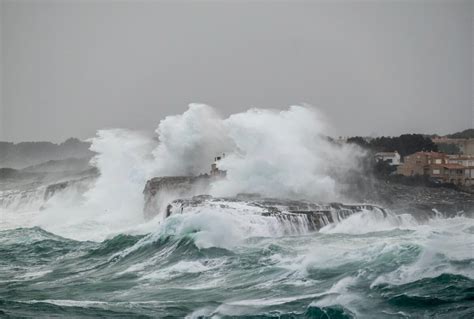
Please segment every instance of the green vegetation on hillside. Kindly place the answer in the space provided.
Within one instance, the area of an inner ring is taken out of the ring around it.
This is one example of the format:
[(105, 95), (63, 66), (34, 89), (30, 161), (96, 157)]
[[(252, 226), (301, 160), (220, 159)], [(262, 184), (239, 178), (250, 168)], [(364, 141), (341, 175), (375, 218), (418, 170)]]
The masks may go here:
[(471, 129), (467, 129), (463, 131), (452, 134), (447, 135), (447, 137), (452, 138), (474, 138), (474, 130), (472, 127)]
[(378, 137), (367, 142), (363, 137), (352, 137), (347, 139), (347, 142), (356, 144), (364, 148), (377, 152), (389, 152), (398, 151), (402, 157), (420, 151), (438, 151), (437, 145), (432, 142), (431, 138), (420, 134), (404, 134), (397, 137)]

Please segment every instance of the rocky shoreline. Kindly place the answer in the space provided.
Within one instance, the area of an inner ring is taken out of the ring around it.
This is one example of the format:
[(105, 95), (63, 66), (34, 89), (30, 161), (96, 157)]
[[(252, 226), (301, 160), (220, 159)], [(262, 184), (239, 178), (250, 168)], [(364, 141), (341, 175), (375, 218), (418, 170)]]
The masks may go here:
[(354, 198), (356, 200), (371, 203), (376, 203), (386, 208), (396, 212), (408, 212), (412, 214), (425, 214), (431, 212), (437, 211), (446, 215), (451, 216), (462, 213), (474, 216), (474, 194), (457, 189), (442, 186), (432, 187), (424, 185), (410, 185), (377, 179), (371, 179), (366, 181), (366, 187), (355, 190), (347, 195)]
[[(410, 213), (416, 216), (423, 217), (433, 216), (438, 212), (450, 216), (462, 213), (473, 215), (474, 211), (474, 195), (453, 189), (444, 187), (410, 186), (373, 179), (366, 179), (361, 187), (352, 184), (344, 190), (344, 198), (348, 201), (354, 203), (363, 203), (368, 207), (384, 207), (396, 213)], [(201, 176), (161, 177), (154, 178), (148, 181), (143, 192), (145, 201), (144, 206), (144, 213), (147, 218), (151, 218), (159, 213), (166, 212), (167, 216), (171, 214), (170, 207), (177, 203), (182, 203), (188, 206), (196, 205), (202, 201), (217, 202), (221, 199), (197, 195), (206, 194), (213, 177), (206, 175)], [(242, 195), (224, 199), (228, 201), (241, 201), (255, 205), (266, 203), (269, 213), (274, 203), (278, 202), (285, 207), (285, 211), (297, 212), (303, 206), (307, 207), (300, 212), (302, 213), (310, 212), (317, 213), (326, 210), (324, 207), (345, 206), (353, 208), (358, 205), (347, 205), (335, 203), (319, 203), (308, 201), (298, 201), (286, 199), (261, 199), (258, 194), (240, 194)], [(248, 198), (248, 196), (257, 196), (254, 198)], [(274, 211), (281, 213), (282, 209)]]
[[(433, 216), (437, 211), (449, 217), (461, 213), (474, 217), (474, 194), (460, 190), (441, 186), (431, 187), (424, 185), (408, 185), (391, 181), (372, 178), (365, 178), (346, 186), (341, 192), (342, 196), (338, 201), (349, 203), (362, 203), (373, 206), (382, 207), (396, 213), (408, 213), (418, 216)], [(57, 193), (65, 191), (69, 188), (92, 183), (99, 174), (96, 170), (92, 169), (81, 173), (71, 174), (49, 174), (44, 176), (31, 173), (23, 173), (18, 176), (19, 172), (14, 170), (4, 170), (4, 175), (0, 181), (0, 206), (6, 207), (17, 200), (36, 197), (43, 198), (44, 202)], [(150, 219), (160, 213), (166, 214), (169, 204), (177, 200), (197, 202), (198, 195), (209, 194), (209, 187), (212, 182), (219, 177), (204, 174), (199, 176), (156, 177), (148, 180), (143, 190), (144, 202), (143, 211), (145, 218)], [(227, 201), (234, 200), (249, 202), (253, 201), (253, 206), (268, 200), (275, 202), (279, 200), (262, 198), (257, 194), (240, 194), (232, 198), (226, 198)], [(308, 201), (292, 201), (288, 199), (281, 199), (288, 206), (294, 206), (290, 210), (296, 212), (298, 205), (306, 205), (310, 202), (314, 205), (336, 205), (329, 203), (320, 203)]]
[(218, 198), (207, 195), (198, 195), (188, 199), (177, 199), (168, 204), (166, 211), (166, 217), (202, 209), (203, 208), (210, 209), (217, 208), (220, 210), (237, 210), (240, 212), (249, 212), (255, 215), (266, 217), (272, 217), (282, 223), (288, 223), (298, 225), (304, 225), (308, 231), (318, 230), (329, 224), (341, 221), (356, 213), (367, 211), (376, 211), (386, 216), (387, 214), (383, 208), (373, 205), (350, 205), (339, 203), (318, 204), (308, 201), (290, 200), (270, 198), (258, 198), (238, 195), (234, 197), (220, 197)]

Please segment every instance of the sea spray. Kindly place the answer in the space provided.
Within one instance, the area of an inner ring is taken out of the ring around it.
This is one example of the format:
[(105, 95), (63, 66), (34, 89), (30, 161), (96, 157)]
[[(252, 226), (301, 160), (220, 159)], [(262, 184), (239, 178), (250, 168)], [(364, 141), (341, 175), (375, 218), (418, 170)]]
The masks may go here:
[(284, 111), (265, 109), (252, 109), (245, 112), (234, 114), (223, 120), (209, 105), (191, 104), (188, 110), (181, 115), (170, 116), (161, 121), (157, 130), (159, 145), (153, 152), (155, 159), (154, 176), (179, 175), (196, 175), (208, 172), (213, 159), (217, 155), (226, 154), (218, 164), (220, 169), (227, 171), (227, 178), (213, 183), (210, 194), (220, 196), (231, 196), (241, 192), (255, 192), (267, 196), (309, 198), (316, 200), (333, 200), (337, 197), (335, 181), (331, 175), (337, 173), (341, 176), (348, 170), (357, 169), (358, 159), (363, 154), (358, 148), (350, 145), (338, 145), (329, 141), (325, 135), (327, 129), (318, 111), (313, 107), (293, 106)]
[[(322, 233), (272, 237), (258, 237), (258, 231), (245, 233), (246, 239), (225, 248), (219, 247), (219, 240), (203, 248), (198, 246), (199, 236), (190, 236), (197, 233), (166, 233), (165, 229), (157, 228), (151, 237), (120, 235), (103, 242), (77, 241), (65, 239), (35, 228), (0, 231), (0, 279), (3, 285), (0, 291), (0, 310), (9, 317), (44, 317), (65, 316), (88, 317), (200, 317), (208, 318), (229, 316), (240, 318), (269, 317), (324, 318), (324, 314), (342, 318), (371, 318), (436, 317), (445, 314), (455, 318), (469, 318), (473, 315), (472, 288), (474, 277), (472, 270), (472, 230), (474, 226), (472, 219), (460, 216), (453, 218), (437, 218), (418, 225), (393, 223), (394, 228), (389, 230), (383, 220), (375, 220), (374, 228), (370, 232), (354, 234), (350, 232)], [(184, 214), (174, 221), (219, 234), (220, 230), (205, 225), (192, 214)], [(381, 229), (375, 230), (377, 224), (381, 224)], [(228, 224), (235, 220), (229, 217)]]
[(101, 174), (86, 182), (86, 189), (65, 187), (44, 201), (45, 187), (23, 198), (15, 192), (0, 210), (0, 316), (45, 318), (56, 317), (164, 317), (215, 318), (221, 317), (256, 318), (292, 317), (301, 318), (408, 318), (433, 317), (472, 318), (474, 314), (472, 288), (474, 284), (474, 223), (469, 214), (447, 218), (439, 211), (436, 217), (415, 218), (409, 208), (397, 215), (382, 209), (364, 210), (327, 223), (317, 232), (311, 229), (306, 219), (299, 215), (289, 222), (244, 201), (224, 199), (215, 206), (199, 205), (172, 214), (145, 221), (142, 210), (144, 184), (151, 176), (196, 175), (207, 172), (215, 155), (226, 153), (218, 168), (227, 171), (227, 178), (211, 185), (211, 195), (234, 195), (239, 192), (258, 192), (263, 196), (303, 198), (313, 201), (329, 201), (337, 199), (339, 178), (355, 168), (361, 152), (355, 147), (330, 142), (325, 136), (326, 129), (319, 113), (312, 108), (295, 106), (283, 111), (254, 109), (223, 118), (209, 106), (193, 104), (184, 114), (168, 117), (159, 123), (156, 137), (128, 130), (100, 130), (92, 141), (92, 149), (98, 153), (92, 162)]
[(140, 210), (143, 204), (143, 197), (141, 193), (144, 184), (151, 174), (152, 164), (152, 158), (151, 153), (155, 145), (151, 137), (139, 132), (119, 129), (113, 130), (100, 130), (95, 138), (91, 139), (92, 143), (91, 149), (98, 154), (92, 160), (91, 164), (99, 169), (100, 174), (96, 181), (94, 186), (89, 191), (85, 193), (85, 205), (95, 211), (106, 211), (115, 216), (120, 215), (135, 215), (138, 222), (141, 218)]
[(217, 182), (213, 186), (213, 193), (217, 195), (230, 195), (240, 192), (254, 192), (273, 197), (284, 197), (309, 198), (322, 201), (335, 200), (335, 181), (329, 172), (337, 167), (341, 170), (345, 170), (356, 162), (357, 153), (351, 153), (350, 147), (338, 146), (328, 141), (325, 135), (325, 126), (316, 110), (308, 107), (292, 106), (288, 110), (282, 111), (253, 109), (246, 112), (232, 115), (224, 121), (230, 136), (237, 146), (236, 150), (228, 155), (219, 163), (219, 167), (228, 171), (227, 178)]
[(228, 132), (224, 121), (214, 108), (201, 104), (190, 104), (188, 110), (179, 115), (168, 116), (160, 122), (156, 132), (159, 143), (157, 147), (153, 150), (154, 159), (154, 176), (177, 176), (196, 175), (208, 172), (215, 156), (235, 150), (234, 141), (228, 136)]
[[(228, 172), (226, 178), (212, 183), (209, 190), (202, 190), (213, 195), (233, 196), (242, 192), (258, 193), (269, 197), (306, 198), (315, 201), (330, 201), (338, 199), (336, 176), (343, 176), (346, 171), (357, 169), (357, 159), (363, 154), (355, 146), (339, 145), (328, 140), (325, 134), (327, 128), (317, 110), (311, 107), (293, 106), (285, 110), (253, 109), (223, 118), (210, 106), (192, 103), (184, 114), (169, 116), (159, 122), (155, 138), (149, 134), (121, 129), (100, 130), (92, 140), (91, 150), (97, 153), (91, 162), (99, 171), (99, 176), (91, 188), (85, 192), (81, 201), (70, 205), (48, 205), (42, 216), (40, 225), (47, 228), (50, 222), (57, 231), (63, 222), (72, 228), (74, 223), (81, 224), (80, 232), (98, 232), (94, 238), (103, 238), (109, 234), (115, 234), (117, 230), (130, 229), (135, 225), (141, 229), (146, 222), (143, 212), (143, 189), (147, 180), (156, 176), (182, 176), (208, 173), (214, 156), (226, 154), (218, 164), (220, 169)], [(171, 195), (163, 197), (170, 201), (174, 199)], [(157, 217), (158, 222), (164, 218), (162, 214)], [(68, 216), (63, 214), (63, 210), (69, 210)]]

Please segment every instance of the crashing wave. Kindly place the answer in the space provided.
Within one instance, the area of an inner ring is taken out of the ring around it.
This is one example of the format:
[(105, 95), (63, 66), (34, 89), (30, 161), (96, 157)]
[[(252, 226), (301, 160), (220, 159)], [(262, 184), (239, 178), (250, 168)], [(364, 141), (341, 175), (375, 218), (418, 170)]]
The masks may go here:
[(307, 201), (290, 200), (269, 198), (263, 198), (245, 199), (240, 196), (225, 198), (217, 198), (207, 195), (195, 196), (189, 199), (178, 199), (173, 201), (167, 206), (166, 213), (166, 217), (179, 214), (198, 213), (203, 209), (218, 209), (227, 211), (231, 210), (250, 215), (256, 215), (271, 218), (277, 220), (279, 224), (284, 225), (292, 232), (301, 233), (318, 230), (332, 223), (337, 223), (345, 219), (354, 214), (369, 211), (375, 211), (381, 213), (386, 216), (386, 211), (382, 208), (374, 205), (364, 204), (359, 204), (351, 205), (339, 203), (320, 204)]
[(31, 187), (24, 189), (9, 189), (0, 191), (0, 208), (2, 209), (14, 211), (35, 210), (39, 210), (43, 209), (50, 199), (58, 195), (63, 194), (66, 192), (71, 192), (77, 194), (82, 194), (87, 191), (94, 176), (86, 177), (53, 183), (48, 185), (39, 185), (36, 187)]

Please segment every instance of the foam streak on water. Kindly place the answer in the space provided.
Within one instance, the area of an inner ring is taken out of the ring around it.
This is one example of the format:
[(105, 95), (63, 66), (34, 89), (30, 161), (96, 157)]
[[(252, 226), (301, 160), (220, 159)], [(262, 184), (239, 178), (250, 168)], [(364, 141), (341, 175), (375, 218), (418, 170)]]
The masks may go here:
[(72, 316), (128, 316), (221, 317), (229, 316), (250, 317), (260, 315), (269, 317), (286, 314), (304, 317), (316, 317), (323, 312), (337, 318), (413, 318), (450, 313), (454, 318), (473, 315), (472, 288), (474, 281), (474, 220), (461, 216), (453, 218), (435, 218), (423, 223), (417, 222), (408, 215), (396, 216), (389, 214), (385, 217), (372, 210), (356, 214), (333, 225), (328, 225), (319, 232), (306, 232), (298, 228), (287, 228), (271, 218), (267, 220), (251, 211), (241, 211), (242, 215), (235, 214), (235, 210), (218, 211), (195, 211), (170, 217), (152, 233), (144, 236), (119, 235), (103, 242), (69, 240), (46, 232), (39, 227), (0, 231), (0, 283), (0, 310), (7, 314), (48, 317), (63, 311)]
[(0, 317), (49, 318), (53, 317), (194, 318), (474, 318), (474, 220), (471, 212), (452, 217), (419, 218), (409, 210), (397, 215), (380, 209), (362, 210), (356, 213), (333, 209), (313, 220), (286, 210), (265, 211), (262, 207), (239, 200), (183, 207), (174, 206), (168, 218), (158, 212), (154, 219), (146, 220), (143, 213), (143, 189), (148, 178), (156, 176), (199, 174), (207, 171), (215, 153), (226, 152), (227, 156), (218, 165), (227, 171), (227, 178), (210, 184), (211, 195), (233, 196), (240, 192), (257, 192), (276, 199), (293, 198), (325, 203), (340, 199), (336, 180), (357, 166), (358, 151), (351, 146), (339, 146), (328, 141), (320, 115), (309, 107), (292, 107), (284, 111), (254, 109), (222, 119), (210, 106), (193, 105), (184, 114), (164, 118), (158, 126), (156, 139), (141, 133), (124, 130), (102, 130), (92, 141), (92, 149), (98, 153), (93, 162), (100, 174), (87, 181), (85, 189), (65, 188), (50, 197), (45, 195), (45, 185), (30, 189), (2, 189), (0, 205)]

